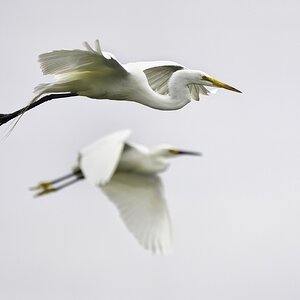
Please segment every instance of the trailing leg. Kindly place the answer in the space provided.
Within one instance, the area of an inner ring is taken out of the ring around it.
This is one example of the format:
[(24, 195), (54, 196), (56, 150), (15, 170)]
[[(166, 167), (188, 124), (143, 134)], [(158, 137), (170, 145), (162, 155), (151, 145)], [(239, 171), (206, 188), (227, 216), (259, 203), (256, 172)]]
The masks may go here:
[(76, 93), (61, 93), (59, 94), (51, 94), (44, 96), (38, 100), (30, 103), (30, 104), (12, 113), (4, 114), (0, 114), (0, 126), (17, 117), (22, 115), (23, 114), (27, 111), (41, 104), (50, 100), (64, 98), (76, 96), (78, 96), (78, 94)]
[[(80, 169), (77, 169), (71, 173), (54, 180), (50, 181), (41, 182), (36, 186), (29, 189), (36, 192), (37, 190), (37, 194), (33, 195), (36, 197), (55, 192), (68, 186), (77, 182), (78, 181), (83, 179), (84, 177)], [(59, 183), (61, 182), (63, 183), (57, 186), (57, 183)], [(70, 179), (71, 177), (71, 180), (67, 180)]]

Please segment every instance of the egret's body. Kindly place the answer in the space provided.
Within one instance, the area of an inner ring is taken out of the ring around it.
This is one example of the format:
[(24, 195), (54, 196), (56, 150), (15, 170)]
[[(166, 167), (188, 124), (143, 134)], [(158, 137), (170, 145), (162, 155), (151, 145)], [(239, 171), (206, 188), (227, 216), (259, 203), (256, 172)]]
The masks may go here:
[[(128, 228), (142, 245), (156, 253), (159, 252), (164, 253), (168, 252), (171, 245), (171, 227), (167, 207), (164, 199), (162, 182), (156, 174), (165, 171), (169, 165), (166, 159), (181, 154), (200, 155), (200, 153), (188, 151), (180, 151), (171, 146), (161, 145), (154, 148), (148, 148), (142, 145), (129, 143), (128, 139), (131, 133), (129, 130), (123, 130), (109, 135), (86, 147), (80, 151), (77, 165), (72, 173), (68, 175), (53, 181), (40, 183), (33, 190), (39, 190), (38, 196), (59, 190), (81, 179), (85, 178), (87, 182), (95, 186), (100, 186), (103, 191), (108, 197), (118, 208), (122, 218)], [(68, 180), (66, 182), (56, 187), (57, 183)]]
[(117, 171), (126, 172), (133, 172), (143, 174), (154, 174), (165, 171), (167, 169), (168, 165), (167, 161), (161, 158), (156, 155), (153, 155), (149, 149), (140, 145), (133, 144), (129, 145), (125, 145), (122, 155), (117, 168)]
[(176, 110), (181, 108), (193, 100), (199, 100), (200, 95), (209, 95), (210, 93), (206, 87), (217, 87), (239, 92), (238, 90), (211, 77), (202, 71), (190, 70), (174, 62), (166, 61), (127, 63), (123, 65), (116, 60), (113, 55), (106, 52), (102, 52), (98, 40), (95, 43), (95, 50), (91, 48), (88, 43), (84, 43), (86, 50), (59, 50), (48, 53), (41, 54), (39, 57), (40, 65), (44, 75), (54, 75), (55, 79), (54, 83), (42, 84), (36, 87), (35, 91), (37, 94), (28, 106), (13, 113), (0, 115), (0, 125), (20, 115), (26, 111), (40, 104), (53, 99), (77, 96), (83, 96), (95, 99), (125, 100), (139, 103), (160, 110)]

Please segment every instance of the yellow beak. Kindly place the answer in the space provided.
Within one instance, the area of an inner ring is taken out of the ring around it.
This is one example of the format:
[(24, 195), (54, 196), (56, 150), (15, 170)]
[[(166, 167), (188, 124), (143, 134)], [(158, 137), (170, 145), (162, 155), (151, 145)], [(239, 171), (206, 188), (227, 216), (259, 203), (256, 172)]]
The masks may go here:
[(215, 86), (221, 88), (222, 88), (236, 92), (241, 93), (242, 93), (241, 91), (222, 82), (218, 80), (211, 77), (205, 76), (206, 77), (202, 78), (210, 82)]

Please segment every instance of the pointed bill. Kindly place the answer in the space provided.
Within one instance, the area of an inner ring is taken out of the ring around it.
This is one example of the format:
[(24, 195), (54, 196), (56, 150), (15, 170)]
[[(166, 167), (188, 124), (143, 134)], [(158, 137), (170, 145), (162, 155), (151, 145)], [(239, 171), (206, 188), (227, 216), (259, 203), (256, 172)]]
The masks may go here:
[(175, 155), (187, 155), (202, 156), (202, 153), (200, 152), (195, 151), (191, 151), (176, 149), (170, 149), (169, 152)]
[(201, 156), (204, 155), (200, 152), (192, 151), (182, 150), (178, 150), (177, 154), (180, 155), (190, 155), (197, 156)]
[(242, 93), (241, 91), (220, 81), (211, 77), (207, 76), (206, 75), (204, 79), (210, 82), (215, 86), (221, 88), (222, 88), (236, 92), (241, 93)]

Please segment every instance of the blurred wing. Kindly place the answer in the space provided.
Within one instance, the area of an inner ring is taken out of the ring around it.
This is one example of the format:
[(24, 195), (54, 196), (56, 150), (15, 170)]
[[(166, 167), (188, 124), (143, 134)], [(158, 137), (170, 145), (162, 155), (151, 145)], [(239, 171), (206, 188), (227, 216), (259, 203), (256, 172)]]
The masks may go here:
[(125, 143), (131, 134), (131, 130), (123, 130), (114, 133), (110, 135), (106, 136), (94, 143), (86, 147), (80, 151), (79, 156), (79, 166), (85, 178), (90, 184), (95, 185), (103, 185), (109, 181), (113, 175), (117, 167), (124, 148)]
[(128, 73), (117, 60), (110, 54), (101, 51), (99, 42), (97, 39), (95, 42), (95, 49), (94, 51), (86, 41), (84, 45), (88, 50), (59, 50), (47, 53), (42, 54), (39, 56), (39, 60), (42, 71), (44, 75), (53, 74), (55, 75), (68, 73), (76, 71), (79, 72), (89, 71), (96, 72), (114, 72), (121, 75), (125, 75)]
[(183, 66), (177, 65), (161, 65), (163, 66), (158, 66), (149, 68), (144, 70), (144, 72), (147, 78), (148, 82), (150, 86), (154, 91), (163, 95), (168, 94), (169, 90), (168, 89), (168, 82), (173, 73), (184, 68)]
[(166, 202), (164, 198), (162, 182), (158, 176), (150, 175), (142, 175), (133, 173), (117, 172), (112, 178), (109, 183), (102, 187), (102, 190), (107, 196), (117, 207), (124, 222), (128, 229), (145, 249), (149, 250), (156, 254), (167, 254), (171, 252), (172, 248), (172, 234), (170, 218)]

